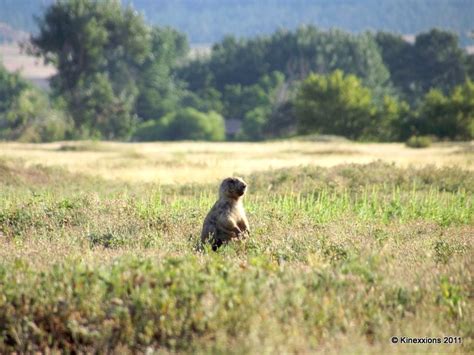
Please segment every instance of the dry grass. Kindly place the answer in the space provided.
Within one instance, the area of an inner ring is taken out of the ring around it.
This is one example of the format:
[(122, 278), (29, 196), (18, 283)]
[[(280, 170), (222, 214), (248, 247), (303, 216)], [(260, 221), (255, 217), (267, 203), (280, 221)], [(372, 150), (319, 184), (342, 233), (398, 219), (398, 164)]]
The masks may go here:
[[(172, 143), (142, 144), (65, 142), (39, 145), (1, 143), (0, 176), (0, 352), (110, 352), (131, 353), (160, 352), (201, 353), (414, 353), (469, 353), (473, 351), (473, 291), (474, 180), (471, 144), (442, 144), (416, 151), (400, 145), (334, 143), (275, 142), (258, 144), (230, 143)], [(245, 203), (253, 233), (249, 239), (226, 246), (216, 253), (196, 248), (203, 219), (216, 197), (216, 180), (235, 171), (242, 172), (250, 187)], [(464, 344), (390, 344), (391, 335), (415, 337), (461, 336)], [(380, 162), (362, 164), (378, 158), (395, 164)], [(332, 166), (342, 161), (354, 163)], [(449, 167), (455, 163), (463, 168)]]
[(41, 164), (47, 166), (61, 166), (72, 172), (78, 172), (102, 177), (106, 179), (117, 179), (130, 182), (136, 181), (166, 184), (182, 184), (196, 182), (215, 182), (224, 176), (235, 174), (248, 174), (253, 172), (279, 168), (306, 165), (328, 167), (348, 163), (366, 164), (378, 160), (393, 162), (402, 168), (411, 165), (418, 167), (430, 164), (437, 166), (457, 166), (470, 170), (474, 170), (474, 154), (472, 149), (473, 143), (438, 143), (429, 148), (419, 150), (408, 148), (401, 144), (372, 144), (339, 142), (331, 143), (322, 143), (287, 141), (260, 143), (210, 143), (196, 142), (174, 143), (109, 143), (77, 142), (41, 144), (0, 143), (0, 157), (9, 157), (23, 160), (28, 164)]

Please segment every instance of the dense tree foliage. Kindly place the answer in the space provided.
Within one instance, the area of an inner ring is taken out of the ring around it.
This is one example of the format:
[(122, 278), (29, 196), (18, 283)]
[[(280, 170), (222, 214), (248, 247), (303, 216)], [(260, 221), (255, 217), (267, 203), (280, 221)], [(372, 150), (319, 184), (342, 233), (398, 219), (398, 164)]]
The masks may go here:
[(432, 135), (443, 138), (470, 140), (474, 138), (474, 83), (469, 80), (464, 84), (457, 87), (446, 97), (439, 89), (433, 89), (427, 93), (421, 105), (417, 122), (417, 128), (420, 133)]
[[(197, 96), (209, 90), (218, 92), (223, 107), (221, 111), (226, 118), (236, 118), (242, 120), (241, 139), (261, 139), (299, 132), (308, 132), (301, 108), (295, 111), (293, 107), (294, 88), (312, 73), (316, 73), (321, 80), (328, 74), (338, 70), (358, 78), (361, 86), (370, 91), (371, 114), (361, 115), (350, 108), (339, 115), (344, 123), (328, 127), (323, 116), (320, 121), (312, 121), (312, 129), (333, 134), (340, 134), (355, 138), (386, 140), (406, 139), (418, 131), (418, 125), (414, 120), (416, 109), (426, 93), (432, 88), (438, 88), (444, 93), (448, 93), (455, 87), (461, 85), (469, 78), (474, 60), (459, 45), (457, 36), (453, 33), (436, 29), (417, 35), (413, 44), (398, 35), (383, 32), (372, 34), (351, 35), (337, 30), (323, 31), (311, 26), (303, 26), (294, 31), (278, 31), (271, 36), (248, 39), (239, 39), (228, 37), (214, 46), (209, 57), (192, 60), (177, 70), (177, 74)], [(322, 100), (328, 105), (321, 109), (328, 114), (328, 107), (338, 109), (345, 106), (331, 101), (333, 92)], [(263, 84), (272, 73), (279, 73), (280, 81), (273, 81), (274, 85)], [(287, 95), (280, 95), (285, 90)]]
[(56, 66), (58, 73), (51, 81), (53, 91), (64, 98), (73, 117), (78, 136), (84, 135), (111, 138), (124, 138), (130, 133), (134, 124), (133, 107), (138, 92), (136, 82), (138, 67), (143, 64), (150, 50), (149, 30), (142, 19), (130, 8), (122, 8), (118, 1), (69, 0), (55, 3), (48, 8), (44, 16), (39, 22), (40, 31), (31, 40), (37, 55), (43, 56), (46, 61)]
[(134, 139), (143, 141), (166, 140), (201, 140), (220, 141), (225, 139), (225, 135), (224, 120), (222, 116), (217, 113), (212, 111), (206, 114), (198, 111), (192, 108), (186, 108), (166, 115), (161, 120), (150, 120), (141, 124), (135, 132)]
[(108, 139), (126, 138), (132, 134), (134, 128), (140, 121), (158, 118), (176, 109), (179, 101), (179, 85), (171, 79), (170, 68), (175, 65), (177, 59), (187, 52), (188, 46), (185, 36), (170, 28), (153, 28), (147, 25), (142, 17), (132, 7), (122, 7), (119, 1), (70, 0), (55, 3), (46, 10), (44, 17), (39, 20), (40, 32), (31, 39), (34, 52), (57, 67), (59, 73), (50, 81), (55, 94), (63, 98), (74, 120), (77, 137), (100, 137)]
[(366, 139), (382, 141), (402, 141), (417, 133), (414, 127), (413, 120), (414, 116), (408, 103), (404, 101), (400, 100), (395, 97), (386, 95), (388, 96), (384, 96), (382, 104), (377, 106), (375, 116), (376, 118), (374, 122), (371, 126), (367, 127), (365, 137)]
[(22, 79), (18, 73), (10, 73), (6, 70), (2, 64), (0, 64), (0, 96), (3, 100), (0, 100), (0, 112), (5, 113), (11, 110), (13, 106), (15, 101), (23, 91), (29, 87), (29, 85), (26, 81)]
[[(67, 138), (86, 138), (156, 140), (196, 139), (221, 140), (225, 138), (224, 119), (233, 119), (240, 123), (240, 130), (231, 137), (246, 140), (259, 140), (314, 132), (341, 135), (354, 139), (394, 141), (421, 134), (453, 139), (470, 139), (472, 135), (472, 77), (474, 73), (474, 58), (461, 48), (456, 33), (435, 29), (417, 35), (411, 43), (399, 35), (387, 32), (351, 34), (340, 30), (324, 30), (311, 26), (301, 26), (294, 30), (279, 30), (270, 35), (244, 39), (228, 36), (213, 46), (209, 55), (188, 55), (189, 48), (186, 36), (172, 28), (151, 26), (130, 6), (122, 6), (119, 0), (61, 0), (51, 4), (38, 20), (39, 30), (31, 39), (30, 51), (56, 67), (57, 71), (51, 82), (53, 102), (14, 74), (0, 73), (0, 134), (2, 138), (36, 141)], [(51, 101), (65, 109), (63, 115), (51, 108)]]
[(444, 92), (448, 92), (456, 86), (461, 84), (472, 74), (474, 57), (469, 55), (460, 47), (458, 38), (454, 33), (434, 29), (428, 32), (419, 34), (413, 44), (406, 42), (401, 36), (389, 33), (381, 32), (375, 35), (376, 40), (380, 47), (384, 62), (389, 69), (392, 82), (403, 97), (412, 102), (420, 98), (433, 87), (439, 88)]
[(0, 139), (18, 140), (22, 141), (35, 142), (59, 140), (64, 138), (69, 128), (68, 120), (61, 112), (52, 108), (50, 103), (46, 94), (37, 89), (20, 77), (18, 73), (9, 73), (0, 63)]
[[(294, 115), (286, 118), (281, 115), (292, 113), (290, 100), (295, 83), (306, 78), (312, 72), (327, 74), (337, 69), (359, 76), (364, 84), (372, 89), (374, 97), (381, 101), (384, 93), (390, 92), (391, 88), (389, 73), (382, 60), (377, 44), (370, 34), (352, 35), (338, 30), (323, 31), (311, 26), (303, 26), (294, 31), (278, 31), (271, 36), (248, 39), (237, 39), (230, 36), (214, 46), (209, 57), (192, 60), (176, 70), (178, 77), (186, 83), (188, 88), (199, 97), (203, 97), (203, 93), (216, 92), (221, 94), (214, 97), (222, 103), (222, 114), (227, 118), (240, 119), (242, 123), (241, 139), (262, 139), (294, 131)], [(285, 121), (289, 126), (284, 126)]]
[(140, 67), (138, 86), (139, 93), (137, 98), (135, 111), (141, 120), (155, 119), (175, 110), (178, 105), (183, 89), (171, 77), (171, 68), (174, 67), (178, 59), (184, 56), (188, 50), (188, 45), (186, 37), (182, 34), (170, 28), (162, 28), (154, 27), (151, 32), (151, 49), (149, 54), (144, 62)]
[(312, 26), (303, 26), (294, 31), (278, 31), (271, 36), (248, 39), (237, 39), (231, 36), (227, 37), (221, 42), (213, 46), (211, 56), (207, 59), (200, 59), (192, 61), (178, 72), (179, 76), (188, 83), (191, 90), (199, 90), (211, 86), (222, 92), (227, 85), (253, 85), (263, 76), (275, 71), (283, 73), (289, 81), (304, 79), (309, 73), (314, 72), (325, 74), (338, 69), (359, 76), (365, 84), (373, 88), (384, 87), (389, 80), (389, 74), (383, 63), (378, 47), (372, 36), (368, 34), (354, 35), (338, 30), (324, 31)]
[(303, 81), (296, 99), (296, 105), (299, 127), (299, 132), (303, 134), (316, 133), (341, 135), (354, 139), (363, 137), (369, 127), (375, 124), (374, 119), (375, 111), (370, 90), (364, 87), (359, 79), (353, 75), (345, 75), (339, 70), (327, 76), (315, 74), (311, 74)]
[(375, 105), (372, 96), (371, 90), (363, 86), (356, 76), (345, 75), (341, 71), (336, 71), (330, 75), (325, 76), (312, 74), (302, 83), (296, 98), (296, 111), (299, 132), (303, 134), (313, 133), (336, 134), (355, 139), (364, 139), (388, 141), (405, 140), (414, 135), (429, 135), (443, 138), (469, 140), (474, 138), (474, 83), (469, 80), (453, 89), (449, 95), (444, 95), (440, 89), (432, 89), (424, 97), (417, 111), (412, 112), (408, 104), (389, 96), (384, 97), (382, 105)]

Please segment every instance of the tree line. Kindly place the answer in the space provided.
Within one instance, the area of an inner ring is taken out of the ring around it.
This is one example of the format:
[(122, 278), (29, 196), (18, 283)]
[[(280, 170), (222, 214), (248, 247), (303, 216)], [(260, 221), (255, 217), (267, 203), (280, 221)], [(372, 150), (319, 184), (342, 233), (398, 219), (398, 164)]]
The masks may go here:
[(171, 28), (151, 26), (131, 6), (123, 7), (118, 1), (66, 0), (51, 4), (38, 20), (39, 32), (31, 37), (28, 51), (56, 67), (57, 73), (51, 80), (51, 92), (47, 95), (0, 67), (0, 138), (30, 141), (47, 141), (61, 139), (166, 140), (186, 139), (225, 140), (225, 119), (233, 119), (242, 124), (234, 139), (257, 140), (315, 133), (343, 135), (352, 139), (387, 141), (404, 140), (413, 135), (429, 135), (450, 139), (472, 139), (474, 135), (474, 89), (470, 78), (474, 78), (474, 57), (460, 47), (457, 34), (437, 29), (417, 35), (413, 43), (407, 42), (400, 35), (386, 32), (352, 34), (339, 30), (322, 30), (312, 26), (302, 26), (293, 31), (279, 30), (271, 35), (248, 38), (227, 37), (213, 46), (210, 55), (190, 56), (187, 36)]

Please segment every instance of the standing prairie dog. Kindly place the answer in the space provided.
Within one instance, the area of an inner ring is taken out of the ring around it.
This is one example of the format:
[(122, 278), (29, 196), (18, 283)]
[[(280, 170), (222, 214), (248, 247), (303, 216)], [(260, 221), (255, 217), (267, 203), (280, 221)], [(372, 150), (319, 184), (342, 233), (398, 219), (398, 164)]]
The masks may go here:
[(223, 244), (234, 238), (238, 238), (243, 236), (245, 232), (250, 234), (248, 221), (243, 207), (242, 198), (246, 191), (247, 185), (243, 179), (230, 177), (223, 180), (219, 189), (219, 198), (209, 212), (205, 218), (201, 235), (201, 243), (211, 242), (213, 251)]

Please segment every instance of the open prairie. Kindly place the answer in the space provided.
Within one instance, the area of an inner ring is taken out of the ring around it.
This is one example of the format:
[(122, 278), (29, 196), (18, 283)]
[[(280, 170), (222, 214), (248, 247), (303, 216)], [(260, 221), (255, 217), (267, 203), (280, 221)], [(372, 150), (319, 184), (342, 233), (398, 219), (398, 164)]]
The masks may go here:
[(379, 160), (402, 167), (432, 165), (440, 167), (449, 166), (456, 166), (470, 170), (474, 170), (474, 143), (438, 143), (429, 148), (421, 149), (409, 148), (400, 143), (355, 143), (343, 141), (326, 142), (293, 141), (289, 140), (260, 143), (218, 143), (196, 142), (162, 143), (118, 143), (96, 142), (62, 142), (47, 144), (0, 143), (0, 157), (20, 159), (28, 165), (39, 164), (46, 166), (60, 166), (71, 172), (130, 182), (146, 182), (162, 184), (210, 183), (232, 174), (248, 174), (258, 171), (308, 165), (326, 167), (350, 163), (365, 164)]
[[(350, 353), (469, 353), (473, 352), (473, 286), (474, 184), (472, 143), (439, 143), (425, 149), (411, 149), (399, 144), (328, 143), (291, 141), (261, 143), (151, 143), (141, 144), (76, 142), (41, 144), (0, 143), (0, 353), (37, 351), (148, 353)], [(197, 244), (203, 219), (216, 198), (219, 179), (235, 173), (243, 176), (250, 186), (244, 201), (252, 232), (249, 238), (231, 243), (214, 252)], [(424, 339), (423, 343), (406, 343), (408, 338)]]

